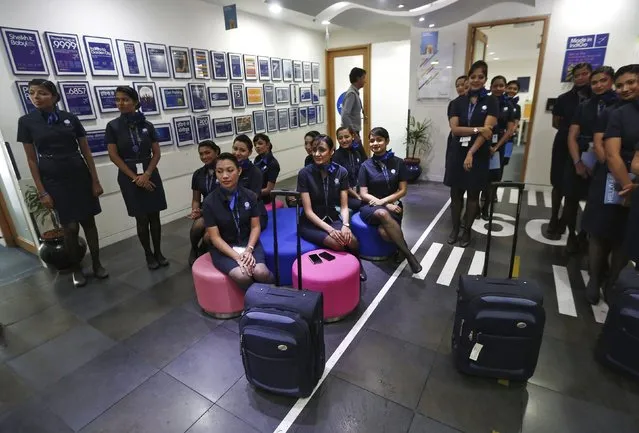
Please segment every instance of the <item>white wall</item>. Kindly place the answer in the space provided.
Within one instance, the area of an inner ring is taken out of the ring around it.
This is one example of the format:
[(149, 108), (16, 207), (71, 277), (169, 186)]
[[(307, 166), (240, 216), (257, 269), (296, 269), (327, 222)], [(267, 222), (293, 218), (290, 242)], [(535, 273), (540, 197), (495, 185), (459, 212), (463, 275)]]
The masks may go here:
[(536, 78), (537, 58), (532, 58), (528, 59), (508, 60), (502, 60), (490, 62), (490, 68), (489, 72), (491, 77), (498, 75), (504, 76), (508, 81), (515, 80), (519, 77), (530, 76), (530, 91), (519, 93), (520, 102), (519, 103), (523, 109), (525, 103), (527, 102), (531, 103), (533, 98), (533, 94)]
[(335, 29), (329, 26), (329, 31), (328, 48), (337, 48), (374, 43), (406, 40), (410, 39), (410, 27), (391, 23), (384, 23), (386, 24), (374, 26), (368, 31), (343, 28)]
[[(3, 7), (0, 25), (5, 26), (62, 32), (134, 40), (138, 41), (286, 58), (320, 63), (322, 76), (320, 87), (325, 87), (325, 41), (322, 33), (300, 28), (281, 22), (238, 12), (239, 29), (225, 31), (222, 8), (196, 0), (104, 0), (96, 3), (79, 0), (52, 0), (45, 2), (34, 0), (23, 0), (9, 7)], [(164, 221), (182, 217), (190, 207), (190, 181), (193, 170), (200, 166), (196, 145), (180, 148), (164, 148), (159, 168), (163, 178), (169, 208), (161, 215)], [(128, 217), (116, 180), (117, 170), (104, 155), (96, 159), (99, 176), (105, 190), (101, 201), (103, 212), (97, 218), (102, 245), (111, 243), (134, 234), (134, 220)], [(11, 72), (4, 49), (2, 49), (0, 69), (0, 100), (4, 101), (0, 127), (8, 141), (15, 142), (18, 116), (23, 115), (14, 82), (17, 78)], [(281, 178), (296, 174), (302, 163), (305, 153), (302, 147), (305, 128), (272, 134), (272, 139), (282, 170)], [(99, 115), (99, 120), (83, 122), (86, 128), (101, 128), (117, 114)], [(187, 110), (149, 117), (151, 122), (168, 122), (175, 116), (191, 114)], [(26, 178), (29, 172), (23, 152), (14, 146), (20, 170)], [(214, 117), (242, 115), (243, 110), (216, 109), (209, 112)], [(85, 80), (101, 84), (129, 83), (135, 79), (96, 79), (89, 76)], [(189, 80), (168, 80), (158, 80), (158, 85), (168, 85), (173, 81), (184, 87)], [(231, 140), (218, 139), (218, 144), (225, 150), (230, 150)], [(207, 85), (228, 85), (224, 82), (209, 81)], [(325, 131), (324, 125), (313, 125), (313, 129)]]
[[(606, 63), (616, 67), (635, 61), (632, 43), (637, 37), (637, 24), (639, 17), (639, 4), (634, 0), (608, 0), (604, 6), (593, 1), (575, 0), (538, 0), (535, 7), (512, 3), (494, 5), (465, 20), (439, 29), (439, 44), (456, 43), (454, 66), (455, 76), (462, 75), (464, 70), (466, 38), (469, 23), (547, 14), (551, 14), (550, 25), (536, 110), (527, 167), (526, 183), (549, 185), (550, 158), (552, 143), (555, 132), (551, 127), (551, 114), (545, 112), (546, 99), (552, 98), (569, 89), (569, 85), (559, 83), (567, 36), (609, 32), (611, 36), (606, 56)], [(411, 59), (410, 106), (415, 116), (433, 119), (436, 152), (431, 170), (432, 179), (442, 180), (444, 173), (444, 160), (446, 141), (449, 130), (446, 112), (448, 101), (441, 100), (418, 101), (416, 90), (417, 83), (416, 72), (419, 59), (419, 46), (422, 29), (413, 28), (411, 34)], [(489, 74), (493, 75), (494, 70), (489, 67)]]

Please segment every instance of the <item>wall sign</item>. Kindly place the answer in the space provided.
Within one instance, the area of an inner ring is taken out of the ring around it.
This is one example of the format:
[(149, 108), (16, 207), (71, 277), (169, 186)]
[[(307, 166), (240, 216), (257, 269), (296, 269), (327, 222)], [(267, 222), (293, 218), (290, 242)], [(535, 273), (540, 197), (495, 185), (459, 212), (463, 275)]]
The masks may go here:
[(20, 99), (25, 115), (37, 109), (33, 104), (29, 96), (29, 88), (28, 81), (16, 81), (16, 85)]
[(91, 120), (97, 118), (89, 88), (89, 83), (85, 81), (80, 81), (76, 82), (60, 82), (61, 97), (66, 107), (67, 111), (77, 116), (79, 120)]
[(572, 69), (576, 64), (585, 62), (591, 64), (594, 70), (604, 64), (605, 55), (609, 39), (609, 33), (596, 34), (568, 37), (565, 56), (562, 70), (561, 79), (562, 82), (572, 82)]
[(55, 74), (60, 76), (67, 75), (79, 75), (84, 76), (86, 73), (81, 50), (81, 46), (77, 35), (61, 33), (45, 32), (45, 36), (49, 49)]
[(98, 107), (101, 113), (116, 112), (118, 111), (115, 95), (117, 86), (94, 86), (94, 90), (97, 98)]
[(118, 50), (121, 68), (123, 76), (128, 77), (145, 77), (146, 73), (143, 58), (141, 42), (115, 39)]
[(454, 55), (454, 48), (451, 46), (439, 46), (438, 32), (434, 31), (428, 31), (421, 34), (420, 53), (417, 75), (418, 79), (417, 87), (418, 91), (418, 99), (445, 99), (450, 98), (453, 80), (452, 69)]
[(193, 120), (191, 116), (183, 116), (181, 117), (175, 117), (173, 121), (176, 133), (178, 147), (194, 144), (195, 140), (195, 134), (193, 126)]
[(102, 129), (88, 130), (86, 132), (86, 137), (88, 144), (90, 150), (93, 156), (97, 156), (104, 155), (108, 154), (108, 150), (106, 141), (105, 136), (105, 128), (100, 128)]
[(93, 76), (118, 76), (118, 71), (115, 59), (113, 44), (111, 38), (84, 36), (84, 41), (86, 46), (91, 72)]
[(49, 75), (48, 67), (45, 58), (39, 34), (37, 31), (32, 30), (1, 27), (2, 35), (14, 75)]

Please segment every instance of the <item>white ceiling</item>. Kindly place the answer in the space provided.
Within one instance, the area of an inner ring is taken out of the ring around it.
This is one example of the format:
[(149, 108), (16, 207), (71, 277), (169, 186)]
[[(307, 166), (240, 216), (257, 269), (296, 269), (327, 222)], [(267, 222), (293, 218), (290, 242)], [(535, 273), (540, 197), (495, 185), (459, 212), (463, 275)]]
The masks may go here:
[[(538, 45), (541, 41), (543, 29), (543, 21), (538, 21), (531, 23), (512, 25), (504, 25), (479, 29), (486, 34), (488, 38), (488, 43), (486, 60), (493, 63), (497, 57), (499, 62), (509, 61), (537, 59), (539, 51)], [(491, 51), (496, 54), (490, 55)]]

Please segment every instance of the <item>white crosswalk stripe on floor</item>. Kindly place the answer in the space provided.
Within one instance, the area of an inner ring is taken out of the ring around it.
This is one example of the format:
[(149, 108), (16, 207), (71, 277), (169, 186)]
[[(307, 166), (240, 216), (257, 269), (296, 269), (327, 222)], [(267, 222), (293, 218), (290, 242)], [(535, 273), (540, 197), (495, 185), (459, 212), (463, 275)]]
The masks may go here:
[(464, 248), (454, 247), (447, 260), (442, 271), (439, 276), (437, 283), (442, 285), (449, 286), (452, 281), (458, 266), (460, 262), (464, 252)]
[(413, 274), (413, 277), (419, 279), (424, 280), (426, 276), (430, 270), (432, 266), (443, 246), (441, 243), (434, 242), (430, 247), (425, 255), (421, 261), (422, 271), (417, 274)]
[(559, 313), (562, 314), (577, 317), (577, 313), (569, 278), (568, 272), (565, 267), (553, 265), (552, 266)]

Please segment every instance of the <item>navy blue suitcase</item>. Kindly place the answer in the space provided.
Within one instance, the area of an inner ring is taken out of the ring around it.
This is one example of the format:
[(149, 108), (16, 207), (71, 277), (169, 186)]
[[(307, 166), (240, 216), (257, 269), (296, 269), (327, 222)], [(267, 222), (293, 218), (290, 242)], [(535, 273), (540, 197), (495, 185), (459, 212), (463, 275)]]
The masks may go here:
[(457, 370), (467, 374), (502, 379), (525, 381), (533, 375), (538, 359), (545, 322), (545, 311), (543, 307), (543, 292), (535, 282), (512, 278), (517, 241), (517, 235), (524, 184), (509, 182), (492, 183), (494, 190), (501, 186), (518, 188), (519, 194), (515, 224), (515, 230), (508, 279), (488, 278), (487, 274), (490, 252), (491, 232), (493, 216), (493, 206), (491, 205), (483, 276), (460, 275), (458, 295), (452, 339), (452, 348)]
[(616, 293), (611, 301), (608, 314), (596, 346), (596, 355), (601, 362), (615, 369), (626, 373), (639, 379), (639, 273), (633, 269), (623, 269), (616, 284)]
[[(296, 290), (255, 284), (247, 290), (245, 297), (245, 311), (239, 323), (241, 354), (247, 380), (254, 386), (277, 394), (294, 397), (309, 397), (324, 372), (325, 362), (325, 353), (323, 319), (323, 293), (304, 290)], [(276, 211), (274, 207), (273, 214), (274, 244), (276, 279), (279, 285), (279, 266), (276, 227)], [(297, 245), (298, 269), (298, 287), (302, 287), (301, 252), (300, 240), (298, 231)], [(274, 201), (276, 196), (296, 197), (299, 204), (299, 192), (273, 191), (271, 195)], [(297, 221), (299, 225), (299, 205), (297, 205)]]

